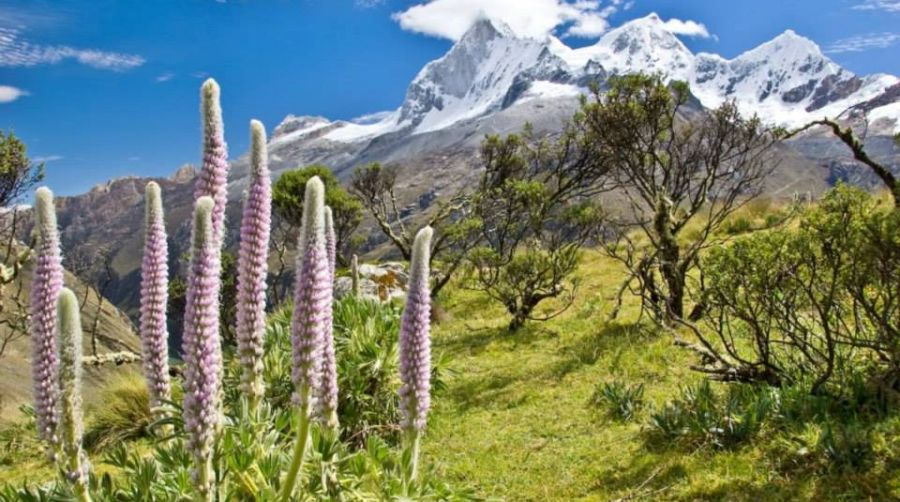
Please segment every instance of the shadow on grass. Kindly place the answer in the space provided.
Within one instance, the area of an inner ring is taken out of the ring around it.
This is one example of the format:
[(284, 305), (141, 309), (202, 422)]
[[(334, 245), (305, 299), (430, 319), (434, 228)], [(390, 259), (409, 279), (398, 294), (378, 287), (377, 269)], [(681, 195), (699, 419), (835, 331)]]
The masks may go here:
[[(595, 364), (603, 355), (608, 355), (611, 351), (625, 347), (630, 344), (645, 342), (657, 336), (657, 332), (647, 325), (630, 323), (626, 324), (612, 323), (603, 326), (600, 330), (577, 339), (571, 344), (560, 348), (560, 354), (563, 359), (554, 365), (552, 371), (553, 376), (560, 379), (584, 366)], [(618, 352), (613, 356), (617, 358), (622, 355)], [(614, 368), (617, 363), (614, 359), (612, 363)]]
[(531, 345), (541, 340), (558, 337), (557, 333), (537, 325), (530, 324), (515, 332), (511, 332), (504, 326), (492, 326), (479, 328), (465, 327), (465, 332), (448, 334), (437, 340), (435, 346), (453, 354), (460, 353), (476, 356), (480, 354), (492, 344), (508, 344), (510, 350)]
[(685, 466), (679, 461), (672, 459), (652, 457), (644, 455), (635, 457), (629, 465), (624, 468), (614, 468), (604, 472), (590, 489), (593, 492), (616, 493), (622, 497), (616, 500), (671, 500), (670, 495), (666, 493), (674, 486), (688, 477), (688, 472)]
[(486, 377), (478, 376), (458, 382), (448, 394), (457, 404), (458, 413), (462, 413), (473, 408), (486, 408), (493, 407), (508, 408), (517, 406), (523, 403), (522, 399), (509, 400), (511, 392), (508, 386), (520, 380), (518, 375), (497, 374)]

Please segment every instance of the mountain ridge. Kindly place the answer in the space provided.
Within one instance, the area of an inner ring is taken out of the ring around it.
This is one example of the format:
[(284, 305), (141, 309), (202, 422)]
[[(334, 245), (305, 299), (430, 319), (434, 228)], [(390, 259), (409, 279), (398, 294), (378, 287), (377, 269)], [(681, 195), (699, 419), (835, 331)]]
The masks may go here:
[[(612, 29), (591, 46), (573, 50), (552, 36), (536, 39), (516, 36), (506, 25), (483, 19), (474, 24), (445, 55), (425, 65), (408, 87), (403, 101), (397, 108), (356, 121), (334, 121), (318, 116), (289, 115), (271, 131), (268, 160), (274, 178), (286, 170), (316, 163), (329, 165), (341, 179), (347, 179), (355, 166), (374, 161), (402, 166), (400, 198), (415, 214), (428, 210), (430, 203), (476, 181), (480, 169), (479, 146), (485, 135), (517, 133), (529, 122), (537, 133), (553, 133), (578, 110), (579, 96), (593, 83), (604, 84), (612, 74), (659, 69), (688, 80), (696, 98), (687, 106), (710, 108), (730, 98), (744, 111), (775, 119), (788, 112), (799, 122), (850, 109), (845, 118), (857, 122), (872, 117), (867, 142), (874, 156), (887, 159), (887, 165), (900, 164), (900, 151), (890, 137), (900, 117), (900, 79), (887, 75), (858, 77), (827, 58), (815, 43), (789, 30), (778, 37), (731, 59), (702, 53), (694, 55), (676, 36), (666, 30), (660, 17), (651, 15)], [(109, 297), (134, 317), (143, 213), (141, 196), (146, 178), (128, 178), (80, 196), (63, 198), (59, 211), (65, 246), (90, 248), (113, 247), (116, 278)], [(819, 194), (838, 179), (874, 187), (867, 171), (855, 164), (843, 146), (821, 131), (813, 130), (777, 148), (781, 166), (768, 182), (771, 197), (790, 198), (793, 192)], [(176, 270), (187, 239), (193, 192), (193, 171), (184, 168), (170, 179), (160, 179), (171, 240), (171, 266)], [(232, 159), (229, 176), (228, 245), (235, 246), (241, 198), (249, 183), (249, 164), (247, 154)], [(370, 249), (381, 245), (384, 237), (376, 232), (367, 237)]]

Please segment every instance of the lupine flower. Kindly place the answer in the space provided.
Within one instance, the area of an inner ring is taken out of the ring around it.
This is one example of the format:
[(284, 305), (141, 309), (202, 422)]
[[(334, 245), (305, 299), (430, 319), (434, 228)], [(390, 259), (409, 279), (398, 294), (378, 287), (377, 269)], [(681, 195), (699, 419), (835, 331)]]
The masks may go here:
[(430, 245), (433, 232), (431, 228), (426, 226), (416, 236), (413, 246), (410, 268), (410, 277), (405, 307), (401, 320), (399, 339), (400, 371), (402, 385), (399, 391), (402, 417), (401, 426), (405, 432), (410, 462), (407, 473), (409, 481), (417, 477), (419, 445), (421, 434), (425, 427), (430, 403), (430, 383), (431, 363), (430, 328), (431, 302), (429, 280)]
[(213, 198), (215, 205), (212, 216), (214, 235), (217, 243), (221, 246), (224, 236), (225, 209), (227, 200), (227, 187), (228, 159), (227, 146), (224, 137), (224, 128), (220, 103), (220, 88), (214, 79), (207, 79), (201, 87), (201, 115), (203, 130), (203, 155), (202, 168), (199, 174), (195, 190), (195, 200), (205, 195)]
[(90, 501), (87, 489), (87, 460), (82, 447), (83, 423), (81, 383), (82, 379), (82, 330), (78, 302), (74, 293), (64, 287), (59, 295), (58, 306), (60, 367), (59, 373), (61, 414), (60, 425), (62, 448), (65, 458), (64, 470), (68, 479), (72, 484), (74, 492), (80, 501)]
[(237, 336), (241, 367), (241, 383), (243, 392), (248, 398), (252, 409), (256, 408), (264, 393), (264, 384), (262, 375), (263, 365), (262, 361), (265, 324), (266, 285), (268, 252), (271, 224), (271, 183), (267, 160), (266, 136), (264, 126), (254, 119), (251, 123), (251, 180), (242, 215), (238, 269), (237, 326)]
[(165, 401), (171, 399), (168, 359), (167, 303), (168, 299), (168, 249), (160, 187), (156, 182), (149, 182), (145, 189), (146, 211), (145, 244), (141, 272), (141, 299), (140, 332), (143, 351), (142, 358), (152, 406), (157, 408)]
[(204, 500), (212, 500), (214, 493), (212, 467), (215, 434), (220, 421), (220, 372), (222, 367), (219, 328), (220, 259), (218, 244), (214, 236), (212, 217), (215, 205), (213, 198), (203, 196), (195, 203), (190, 270), (187, 287), (184, 321), (183, 350), (185, 367), (184, 423), (188, 438), (188, 446), (193, 454), (195, 462), (193, 476), (198, 491)]
[(57, 429), (58, 425), (58, 359), (55, 338), (57, 326), (57, 302), (63, 283), (63, 272), (59, 238), (52, 191), (44, 187), (37, 189), (35, 209), (37, 238), (36, 262), (30, 296), (33, 392), (38, 436), (49, 443), (52, 457), (54, 448), (58, 443)]
[[(336, 360), (333, 336), (333, 316), (332, 307), (327, 309), (322, 340), (322, 372), (317, 401), (319, 418), (326, 426), (334, 428), (338, 425), (337, 411), (338, 401), (338, 390)], [(331, 208), (326, 206), (324, 210), (325, 238), (329, 269), (329, 284), (333, 292), (333, 284), (336, 267), (336, 240), (332, 212)]]
[(297, 404), (302, 408), (308, 408), (313, 398), (312, 392), (320, 385), (321, 359), (321, 342), (323, 338), (331, 304), (331, 285), (325, 238), (324, 219), (324, 186), (318, 177), (312, 177), (306, 186), (300, 241), (298, 249), (299, 256), (295, 287), (295, 306), (292, 320), (293, 380), (295, 387)]
[(415, 237), (410, 268), (410, 276), (405, 308), (402, 316), (399, 340), (400, 368), (402, 385), (400, 391), (403, 418), (402, 427), (407, 430), (421, 431), (425, 426), (427, 413), (430, 405), (430, 374), (431, 370), (430, 329), (431, 306), (429, 280), (429, 267), (430, 245), (433, 232), (431, 227), (424, 227)]
[(316, 397), (321, 394), (320, 388), (322, 365), (322, 341), (326, 332), (326, 324), (331, 317), (332, 285), (325, 240), (324, 203), (324, 185), (318, 177), (311, 177), (306, 186), (301, 231), (298, 248), (298, 260), (295, 287), (295, 302), (292, 320), (292, 378), (295, 388), (294, 398), (298, 408), (298, 430), (292, 462), (282, 487), (281, 499), (285, 501), (291, 500), (298, 473), (302, 465), (308, 440), (310, 415)]

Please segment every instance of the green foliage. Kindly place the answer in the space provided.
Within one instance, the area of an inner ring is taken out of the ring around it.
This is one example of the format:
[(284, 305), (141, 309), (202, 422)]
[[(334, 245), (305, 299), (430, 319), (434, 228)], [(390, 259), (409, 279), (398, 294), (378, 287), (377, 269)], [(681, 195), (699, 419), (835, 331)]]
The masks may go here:
[(898, 356), (900, 325), (900, 234), (900, 212), (880, 205), (870, 195), (841, 185), (829, 193), (820, 205), (803, 213), (796, 228), (783, 228), (739, 239), (729, 246), (713, 250), (705, 261), (706, 290), (709, 313), (706, 325), (715, 334), (712, 338), (697, 333), (717, 355), (720, 366), (713, 373), (774, 384), (804, 384), (814, 393), (829, 385), (840, 392), (860, 373), (875, 371), (887, 381), (894, 379), (900, 367)]
[(647, 429), (649, 440), (659, 442), (674, 442), (687, 446), (709, 446), (721, 449), (732, 448), (746, 444), (759, 433), (766, 419), (776, 405), (776, 396), (769, 389), (746, 386), (738, 386), (730, 387), (724, 397), (717, 396), (709, 382), (705, 380), (698, 384), (683, 387), (679, 396), (651, 413)]
[[(361, 448), (371, 436), (375, 436), (396, 445), (400, 439), (398, 425), (400, 416), (398, 392), (400, 385), (398, 370), (398, 337), (401, 311), (396, 305), (348, 296), (334, 303), (334, 332), (339, 394), (338, 415), (344, 441)], [(268, 327), (264, 366), (264, 372), (267, 383), (267, 400), (276, 408), (289, 408), (293, 387), (290, 383), (290, 309), (283, 309), (271, 317)], [(443, 362), (436, 354), (433, 362), (432, 385), (434, 393), (439, 393), (444, 386), (442, 379)]]
[[(687, 84), (680, 82), (667, 83), (662, 75), (635, 74), (610, 78), (608, 91), (595, 88), (591, 100), (584, 99), (577, 116), (585, 130), (584, 137), (597, 161), (608, 165), (612, 175), (611, 186), (617, 188), (629, 209), (610, 216), (607, 234), (601, 244), (608, 254), (625, 265), (631, 274), (619, 291), (632, 290), (641, 296), (643, 308), (659, 322), (666, 324), (688, 317), (684, 311), (690, 285), (688, 281), (699, 262), (702, 252), (724, 240), (719, 229), (730, 215), (760, 192), (763, 181), (774, 166), (763, 155), (776, 139), (756, 118), (743, 118), (734, 103), (726, 102), (714, 110), (693, 112), (686, 108), (691, 95)], [(738, 226), (727, 230), (729, 234), (750, 229), (746, 223), (735, 222)]]
[(36, 164), (28, 158), (26, 145), (11, 131), (5, 133), (0, 129), (0, 208), (8, 206), (16, 201), (44, 178), (44, 163)]
[(605, 408), (607, 414), (616, 419), (624, 421), (630, 421), (634, 419), (636, 414), (644, 405), (644, 384), (627, 384), (621, 381), (617, 380), (612, 382), (607, 382), (600, 385), (596, 389), (592, 400), (594, 404)]
[[(528, 320), (546, 321), (564, 312), (573, 301), (577, 282), (572, 276), (579, 262), (581, 248), (596, 235), (603, 218), (602, 211), (592, 198), (600, 191), (606, 174), (606, 166), (594, 162), (585, 148), (583, 134), (577, 123), (572, 123), (562, 136), (554, 141), (536, 137), (528, 126), (522, 135), (488, 136), (482, 144), (482, 157), (485, 162), (485, 171), (473, 199), (471, 221), (480, 234), (482, 245), (469, 254), (471, 284), (504, 306), (512, 318), (509, 325), (510, 331), (517, 331)], [(559, 298), (562, 304), (549, 314), (534, 315), (535, 308), (546, 300)]]
[(337, 242), (337, 250), (342, 264), (349, 263), (351, 236), (362, 221), (363, 207), (359, 200), (351, 195), (340, 185), (340, 181), (326, 165), (312, 165), (307, 167), (287, 171), (281, 174), (272, 187), (273, 210), (293, 227), (299, 228), (302, 222), (303, 202), (306, 182), (314, 176), (318, 176), (325, 185), (325, 204), (332, 208)]

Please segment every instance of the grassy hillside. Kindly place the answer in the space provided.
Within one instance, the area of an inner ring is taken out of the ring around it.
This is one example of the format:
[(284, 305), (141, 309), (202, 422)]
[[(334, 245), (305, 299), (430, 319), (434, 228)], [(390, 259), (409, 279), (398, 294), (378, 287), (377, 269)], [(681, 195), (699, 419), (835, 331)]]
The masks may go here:
[[(438, 398), (425, 446), (427, 458), (452, 480), (474, 485), (484, 495), (514, 500), (888, 500), (900, 498), (900, 416), (879, 424), (872, 436), (879, 459), (866, 474), (788, 467), (779, 464), (784, 454), (802, 454), (803, 438), (813, 442), (822, 432), (814, 423), (795, 433), (763, 429), (760, 438), (749, 445), (722, 451), (705, 448), (686, 448), (651, 442), (644, 431), (651, 410), (676, 396), (683, 386), (700, 381), (702, 377), (687, 368), (696, 358), (673, 345), (669, 335), (637, 322), (637, 302), (628, 303), (617, 323), (605, 322), (624, 274), (617, 264), (595, 253), (588, 253), (579, 273), (583, 281), (577, 302), (565, 315), (546, 323), (533, 323), (517, 334), (507, 334), (504, 312), (477, 293), (454, 290), (444, 303), (452, 318), (439, 326), (435, 336), (436, 350), (451, 361), (447, 391)], [(593, 402), (597, 385), (615, 381), (644, 385), (646, 404), (632, 422), (615, 421)], [(726, 384), (713, 384), (716, 391), (723, 391)]]

